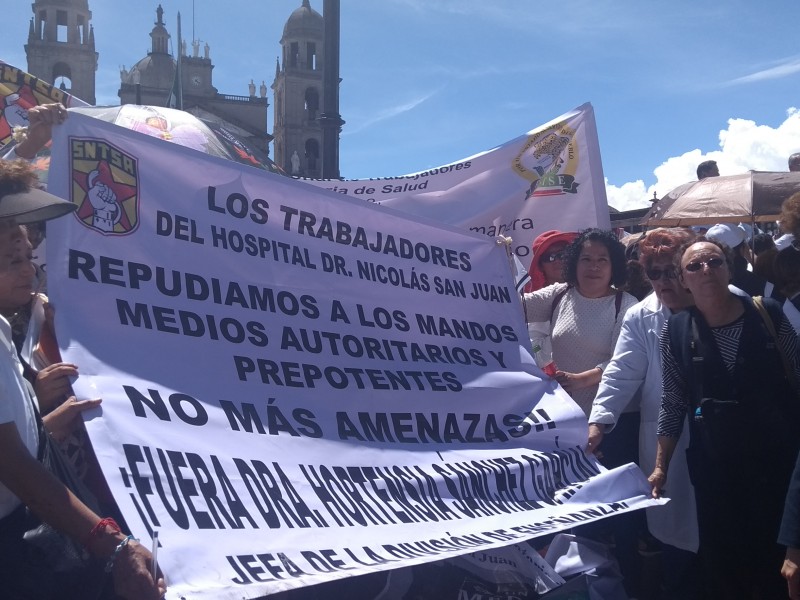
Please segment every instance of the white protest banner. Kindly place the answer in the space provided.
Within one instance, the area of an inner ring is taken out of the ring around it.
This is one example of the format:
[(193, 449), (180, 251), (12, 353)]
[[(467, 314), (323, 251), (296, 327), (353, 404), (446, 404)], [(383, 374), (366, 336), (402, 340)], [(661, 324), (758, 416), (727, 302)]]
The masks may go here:
[(323, 180), (301, 179), (307, 183), (345, 195), (376, 203), (490, 236), (504, 235), (513, 238), (513, 250), (527, 268), (531, 259), (531, 246), (535, 237), (547, 230), (576, 231), (589, 227), (610, 228), (610, 220), (593, 107), (586, 103), (519, 137), (491, 150), (447, 165), (408, 175), (357, 180)]
[(159, 562), (169, 578), (171, 599), (249, 598), (333, 579), (490, 549), (652, 503), (644, 477), (635, 465), (605, 473), (583, 452), (587, 427), (582, 412), (552, 380), (542, 381), (527, 348), (527, 335), (504, 248), (482, 236), (316, 190), (289, 179), (212, 157), (74, 113), (55, 133), (50, 190), (78, 204), (77, 212), (48, 226), (51, 297), (56, 307), (57, 332), (64, 359), (79, 364), (78, 396), (103, 398), (102, 406), (87, 416), (87, 429), (112, 491), (134, 533), (149, 545), (154, 530), (159, 530)]

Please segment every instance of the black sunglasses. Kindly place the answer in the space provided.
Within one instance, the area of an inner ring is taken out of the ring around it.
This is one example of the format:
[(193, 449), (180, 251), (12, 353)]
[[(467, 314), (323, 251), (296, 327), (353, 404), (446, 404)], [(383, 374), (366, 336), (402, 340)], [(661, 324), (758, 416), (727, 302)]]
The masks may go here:
[(656, 281), (660, 280), (662, 276), (666, 279), (675, 279), (677, 276), (674, 269), (670, 268), (664, 269), (654, 268), (645, 271), (646, 275), (648, 279), (652, 281)]
[(689, 263), (684, 267), (686, 271), (691, 272), (698, 272), (705, 264), (710, 269), (716, 269), (721, 267), (725, 262), (722, 258), (715, 257), (707, 259), (706, 261), (694, 261)]
[(564, 259), (564, 252), (547, 253), (542, 256), (541, 262), (552, 263), (550, 262), (560, 261)]

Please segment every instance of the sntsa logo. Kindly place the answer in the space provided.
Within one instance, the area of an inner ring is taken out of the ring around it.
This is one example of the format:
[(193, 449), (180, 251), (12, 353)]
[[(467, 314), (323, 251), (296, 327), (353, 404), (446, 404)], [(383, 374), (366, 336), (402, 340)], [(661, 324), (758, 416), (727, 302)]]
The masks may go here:
[(71, 201), (79, 207), (75, 214), (82, 224), (105, 235), (128, 235), (137, 229), (139, 220), (138, 173), (137, 160), (105, 141), (93, 139), (70, 138), (70, 161), (72, 177)]

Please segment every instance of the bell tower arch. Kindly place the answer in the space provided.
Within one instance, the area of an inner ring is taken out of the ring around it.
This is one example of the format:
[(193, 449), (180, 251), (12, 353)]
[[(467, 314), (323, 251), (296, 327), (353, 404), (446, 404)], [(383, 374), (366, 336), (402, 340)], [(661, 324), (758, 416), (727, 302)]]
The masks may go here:
[(60, 88), (91, 104), (96, 104), (95, 89), (95, 74), (97, 70), (98, 54), (95, 50), (95, 42), (88, 0), (37, 0), (31, 5), (34, 14), (30, 22), (28, 41), (25, 47), (29, 73)]
[(318, 179), (323, 175), (321, 162), (322, 132), (320, 116), (324, 98), (323, 84), (324, 76), (324, 24), (322, 16), (310, 6), (309, 0), (303, 0), (302, 5), (291, 14), (285, 25), (281, 40), (282, 54), (277, 63), (275, 79), (272, 85), (274, 96), (273, 129), (275, 162), (288, 173)]

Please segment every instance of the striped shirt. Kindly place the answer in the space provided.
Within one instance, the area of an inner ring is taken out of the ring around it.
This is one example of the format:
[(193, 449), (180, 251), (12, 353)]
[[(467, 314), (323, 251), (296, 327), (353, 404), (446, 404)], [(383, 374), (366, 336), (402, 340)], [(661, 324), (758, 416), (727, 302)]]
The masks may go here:
[[(679, 365), (672, 351), (669, 340), (669, 322), (666, 322), (662, 331), (659, 344), (662, 359), (663, 377), (663, 392), (657, 432), (659, 436), (679, 437), (682, 431), (684, 419), (691, 404), (691, 394)], [(711, 328), (712, 335), (727, 371), (733, 375), (744, 323), (744, 313), (740, 318), (729, 324)], [(800, 382), (800, 366), (798, 362), (798, 346), (797, 337), (787, 318), (782, 318), (778, 332), (778, 341), (794, 370), (796, 379)]]

